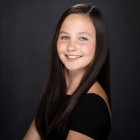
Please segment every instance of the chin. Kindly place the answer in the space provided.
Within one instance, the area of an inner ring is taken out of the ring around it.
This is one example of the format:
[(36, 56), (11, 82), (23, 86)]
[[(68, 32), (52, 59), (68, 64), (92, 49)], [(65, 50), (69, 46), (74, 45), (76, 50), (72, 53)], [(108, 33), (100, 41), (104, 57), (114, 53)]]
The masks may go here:
[(79, 71), (79, 72), (87, 70), (86, 69), (86, 67), (67, 67), (65, 68), (69, 71), (75, 72), (73, 71)]

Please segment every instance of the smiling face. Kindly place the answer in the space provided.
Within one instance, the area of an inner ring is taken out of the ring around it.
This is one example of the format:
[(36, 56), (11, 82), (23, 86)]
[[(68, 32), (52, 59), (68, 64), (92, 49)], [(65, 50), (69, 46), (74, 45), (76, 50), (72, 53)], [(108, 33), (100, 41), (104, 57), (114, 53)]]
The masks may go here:
[(59, 35), (57, 43), (57, 47), (58, 55), (63, 64), (64, 64), (65, 68), (69, 70), (70, 71), (84, 70), (85, 71), (87, 67), (92, 61), (94, 59), (96, 44), (96, 35), (95, 28), (89, 16), (88, 15), (80, 14), (71, 14), (65, 19), (60, 29)]

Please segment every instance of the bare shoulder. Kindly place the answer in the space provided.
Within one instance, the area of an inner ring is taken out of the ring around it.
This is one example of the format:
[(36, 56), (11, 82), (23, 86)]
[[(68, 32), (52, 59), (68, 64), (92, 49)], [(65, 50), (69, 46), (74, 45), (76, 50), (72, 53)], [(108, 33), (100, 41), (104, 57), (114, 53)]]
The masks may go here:
[(24, 140), (41, 140), (41, 139), (35, 125), (35, 121), (33, 120), (29, 128), (29, 129), (23, 139)]
[(71, 130), (69, 132), (66, 140), (95, 140), (81, 133)]
[(106, 103), (110, 113), (110, 117), (111, 115), (111, 110), (109, 104), (108, 98), (106, 92), (105, 91), (98, 81), (96, 81), (89, 90), (88, 93), (91, 94), (95, 94), (101, 97), (105, 102)]
[(91, 94), (96, 94), (103, 98), (107, 103), (108, 99), (105, 91), (102, 87), (98, 81), (96, 81), (89, 90), (88, 93)]

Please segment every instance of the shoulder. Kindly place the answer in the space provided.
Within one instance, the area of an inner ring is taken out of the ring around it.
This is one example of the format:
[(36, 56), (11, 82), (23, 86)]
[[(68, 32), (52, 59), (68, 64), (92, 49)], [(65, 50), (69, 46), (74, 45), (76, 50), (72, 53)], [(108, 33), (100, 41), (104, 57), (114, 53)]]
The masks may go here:
[(73, 111), (72, 112), (70, 122), (70, 130), (75, 131), (73, 132), (78, 132), (87, 136), (94, 139), (98, 139), (101, 136), (106, 137), (110, 129), (111, 121), (109, 114), (108, 108), (104, 100), (101, 96), (100, 96), (96, 94), (92, 93), (90, 94), (83, 94), (80, 98)]
[(102, 109), (104, 109), (104, 111), (105, 111), (110, 114), (110, 119), (111, 117), (111, 110), (109, 104), (107, 95), (105, 91), (102, 87), (98, 81), (96, 81), (89, 90), (89, 91), (81, 96), (75, 108), (76, 111), (80, 112), (84, 112), (91, 111), (91, 113), (95, 111), (99, 111), (97, 112), (101, 111), (101, 114), (103, 110)]
[(105, 91), (102, 87), (98, 81), (96, 81), (91, 87), (88, 92), (88, 94), (95, 94), (99, 96), (105, 100), (105, 102), (108, 102), (108, 99)]
[(102, 99), (103, 103), (104, 101), (106, 105), (110, 114), (110, 118), (111, 116), (111, 108), (110, 108), (108, 99), (107, 95), (105, 91), (102, 87), (98, 81), (96, 81), (89, 90), (87, 94), (97, 95), (98, 97)]
[(78, 119), (83, 118), (83, 120), (89, 120), (89, 117), (93, 122), (93, 120), (98, 121), (95, 119), (106, 119), (110, 120), (110, 114), (107, 103), (105, 101), (102, 97), (97, 94), (93, 93), (88, 93), (90, 94), (83, 94), (80, 98), (72, 113), (72, 116), (75, 120), (76, 118)]

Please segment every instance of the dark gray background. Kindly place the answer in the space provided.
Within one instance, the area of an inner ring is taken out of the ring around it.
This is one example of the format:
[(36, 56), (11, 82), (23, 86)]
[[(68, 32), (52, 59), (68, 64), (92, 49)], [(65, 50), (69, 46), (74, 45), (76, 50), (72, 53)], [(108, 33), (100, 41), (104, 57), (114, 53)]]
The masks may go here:
[[(23, 137), (35, 114), (38, 102), (45, 86), (48, 72), (48, 63), (49, 53), (48, 48), (50, 45), (52, 36), (56, 26), (56, 24), (62, 12), (70, 6), (77, 3), (84, 2), (79, 0), (32, 0), (1, 0), (0, 3), (0, 140), (19, 140)], [(139, 89), (140, 78), (139, 74), (140, 70), (140, 55), (139, 57), (140, 49), (139, 47), (140, 43), (139, 39), (140, 33), (140, 10), (139, 0), (93, 0), (86, 0), (86, 2), (93, 2), (102, 10), (108, 22), (110, 35), (111, 59), (111, 69), (112, 103), (112, 110), (113, 116), (112, 129), (110, 137), (110, 140), (136, 140), (140, 139), (140, 124), (139, 120), (140, 116), (140, 104), (139, 100), (140, 88)]]

